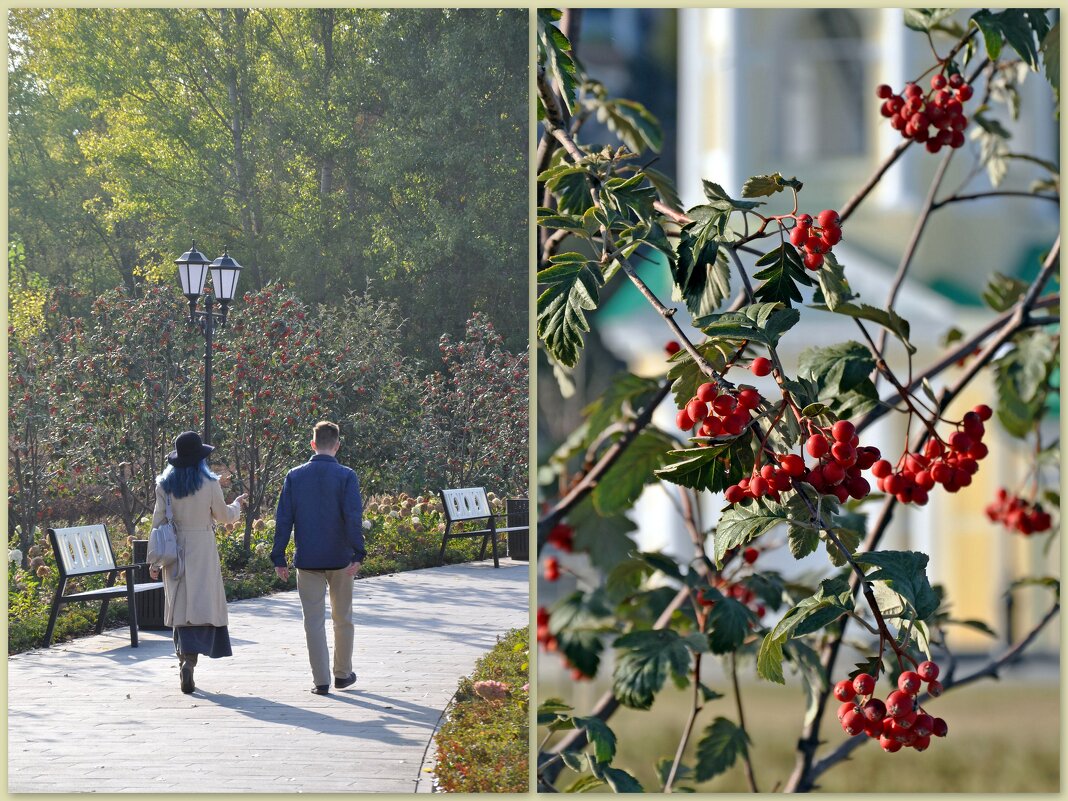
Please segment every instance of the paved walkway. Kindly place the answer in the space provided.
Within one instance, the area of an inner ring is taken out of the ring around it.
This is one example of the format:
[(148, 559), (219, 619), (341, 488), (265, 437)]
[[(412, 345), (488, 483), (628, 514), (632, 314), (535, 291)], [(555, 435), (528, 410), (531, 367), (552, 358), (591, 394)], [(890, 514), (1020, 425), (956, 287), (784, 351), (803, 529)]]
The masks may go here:
[(299, 601), (295, 591), (230, 604), (229, 625), (235, 657), (217, 660), (202, 658), (196, 670), (197, 691), (187, 696), (179, 691), (177, 663), (168, 632), (141, 632), (139, 648), (131, 649), (127, 628), (8, 658), (8, 792), (428, 792), (432, 778), (422, 767), (432, 736), (459, 680), (506, 630), (528, 624), (528, 564), (504, 559), (499, 570), (487, 561), (358, 580), (354, 587), (356, 685), (326, 696), (313, 696)]

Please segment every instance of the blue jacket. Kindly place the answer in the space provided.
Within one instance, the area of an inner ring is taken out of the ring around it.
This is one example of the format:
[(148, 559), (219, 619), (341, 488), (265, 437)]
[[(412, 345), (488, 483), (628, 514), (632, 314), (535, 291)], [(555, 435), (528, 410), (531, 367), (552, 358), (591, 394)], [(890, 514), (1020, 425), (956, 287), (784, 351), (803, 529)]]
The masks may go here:
[(340, 464), (331, 455), (316, 454), (306, 463), (290, 471), (285, 479), (276, 511), (276, 530), (271, 558), (274, 566), (286, 566), (285, 552), (292, 532), (296, 543), (294, 567), (307, 569), (338, 569), (347, 567), (354, 561), (362, 561), (365, 555), (362, 525), (362, 503), (357, 476), (353, 470)]

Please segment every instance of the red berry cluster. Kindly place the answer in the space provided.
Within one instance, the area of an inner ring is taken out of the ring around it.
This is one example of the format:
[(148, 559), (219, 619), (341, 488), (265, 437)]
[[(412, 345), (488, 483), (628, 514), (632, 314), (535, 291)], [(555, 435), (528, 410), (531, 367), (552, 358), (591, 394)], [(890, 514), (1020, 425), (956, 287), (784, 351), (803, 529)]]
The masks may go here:
[(750, 413), (760, 405), (762, 397), (758, 391), (749, 387), (741, 387), (735, 394), (728, 391), (720, 392), (713, 383), (704, 383), (698, 387), (696, 396), (690, 399), (682, 410), (677, 413), (676, 422), (680, 429), (689, 430), (699, 423), (698, 437), (715, 437), (723, 435), (735, 436), (740, 434), (751, 420)]
[(538, 607), (537, 613), (536, 636), (537, 641), (547, 652), (555, 652), (559, 646), (556, 637), (550, 633), (549, 625), (550, 613), (545, 607)]
[[(763, 618), (767, 611), (765, 605), (759, 602), (759, 598), (753, 590), (741, 583), (734, 583), (720, 576), (713, 580), (713, 584), (720, 593), (734, 599), (750, 608), (758, 618)], [(742, 553), (742, 559), (746, 564), (751, 565), (759, 558), (759, 550), (754, 547), (746, 547)], [(716, 604), (715, 599), (706, 595), (704, 590), (699, 590), (697, 594), (697, 602), (703, 606), (711, 608)], [(737, 553), (737, 549), (730, 549), (725, 556), (725, 561), (729, 561)]]
[(815, 226), (811, 216), (807, 214), (796, 215), (796, 226), (791, 230), (790, 238), (793, 245), (803, 250), (802, 262), (807, 269), (814, 271), (819, 269), (824, 264), (824, 254), (829, 253), (834, 245), (842, 240), (841, 220), (837, 211), (828, 209), (820, 212), (817, 216)]
[(892, 127), (902, 133), (903, 137), (925, 145), (929, 153), (936, 153), (944, 146), (959, 148), (966, 142), (963, 131), (969, 121), (963, 113), (962, 104), (972, 97), (973, 91), (960, 74), (947, 75), (940, 73), (931, 77), (931, 90), (925, 94), (921, 87), (914, 83), (907, 84), (900, 95), (894, 93), (889, 85), (883, 84), (877, 87), (875, 94), (884, 101), (881, 107), (882, 116), (889, 118)]
[(768, 464), (754, 466), (753, 474), (726, 489), (725, 496), (728, 503), (738, 503), (750, 498), (768, 497), (778, 502), (779, 493), (793, 488), (793, 480), (806, 481), (822, 494), (835, 495), (842, 503), (851, 497), (859, 500), (870, 493), (870, 485), (861, 472), (871, 468), (880, 457), (879, 449), (872, 446), (860, 446), (854, 424), (843, 420), (826, 429), (813, 425), (811, 435), (806, 441), (804, 450), (818, 462), (811, 468), (806, 467), (803, 457), (796, 454), (774, 454), (779, 466)]
[(844, 731), (852, 737), (865, 732), (871, 739), (878, 739), (884, 751), (892, 753), (908, 746), (920, 752), (928, 748), (931, 736), (945, 737), (949, 728), (943, 719), (930, 716), (917, 704), (916, 697), (926, 681), (929, 695), (936, 697), (942, 694), (944, 688), (938, 680), (939, 666), (931, 661), (925, 661), (919, 665), (916, 671), (904, 671), (898, 678), (898, 689), (890, 693), (885, 702), (874, 697), (876, 680), (869, 674), (861, 673), (852, 680), (844, 679), (835, 685), (833, 694), (842, 703), (837, 715)]
[(996, 500), (987, 506), (985, 510), (987, 517), (993, 522), (1000, 522), (1006, 527), (1027, 536), (1049, 530), (1053, 524), (1050, 514), (1044, 510), (1040, 504), (1029, 502), (1019, 496), (1012, 496), (1002, 487), (997, 494)]
[(936, 436), (926, 442), (922, 453), (904, 453), (894, 469), (888, 460), (877, 461), (872, 469), (879, 490), (894, 496), (902, 503), (926, 504), (929, 497), (928, 492), (939, 483), (949, 492), (954, 493), (972, 483), (972, 477), (978, 470), (978, 462), (988, 455), (988, 448), (982, 441), (985, 431), (984, 422), (992, 416), (991, 407), (981, 403), (965, 415), (958, 427), (945, 442)]
[(573, 541), (574, 531), (572, 527), (564, 523), (557, 523), (550, 531), (547, 537), (547, 543), (554, 546), (559, 550), (569, 553), (573, 552)]

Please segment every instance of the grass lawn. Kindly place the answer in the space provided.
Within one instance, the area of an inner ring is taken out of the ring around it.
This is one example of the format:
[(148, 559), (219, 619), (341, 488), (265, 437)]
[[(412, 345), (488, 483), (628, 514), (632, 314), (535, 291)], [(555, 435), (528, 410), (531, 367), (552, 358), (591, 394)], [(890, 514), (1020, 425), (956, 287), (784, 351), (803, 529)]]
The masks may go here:
[[(1009, 679), (1005, 683), (985, 682), (932, 701), (927, 710), (947, 721), (950, 731), (945, 739), (934, 738), (930, 748), (921, 754), (906, 748), (895, 754), (886, 754), (872, 741), (855, 751), (851, 760), (835, 766), (822, 775), (819, 790), (829, 792), (966, 792), (970, 793), (1059, 792), (1060, 703), (1057, 684), (1025, 684)], [(745, 716), (753, 744), (751, 750), (759, 790), (766, 792), (781, 788), (793, 767), (794, 748), (804, 710), (800, 689), (762, 683), (742, 684)], [(661, 693), (650, 712), (621, 709), (609, 722), (619, 739), (619, 751), (613, 764), (634, 773), (647, 792), (659, 789), (654, 766), (659, 759), (673, 755), (689, 712), (690, 694), (670, 688)], [(696, 741), (717, 716), (737, 719), (732, 695), (706, 704), (699, 719), (684, 762), (693, 765)], [(726, 773), (696, 788), (699, 792), (748, 792), (740, 762)], [(828, 751), (846, 738), (832, 712), (824, 721), (822, 735), (828, 742)], [(539, 700), (570, 695), (568, 686), (540, 683)], [(586, 686), (581, 695), (597, 698), (600, 693)], [(561, 787), (568, 786), (574, 775), (567, 771)], [(576, 711), (581, 715), (590, 706), (583, 700)]]

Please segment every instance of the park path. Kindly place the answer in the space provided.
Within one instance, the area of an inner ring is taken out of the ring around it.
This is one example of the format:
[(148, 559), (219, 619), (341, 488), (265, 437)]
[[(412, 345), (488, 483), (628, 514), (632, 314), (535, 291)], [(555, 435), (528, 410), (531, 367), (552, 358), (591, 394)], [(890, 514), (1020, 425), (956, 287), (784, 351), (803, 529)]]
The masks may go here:
[(202, 658), (196, 670), (197, 690), (191, 695), (181, 694), (169, 632), (141, 631), (139, 648), (131, 649), (126, 628), (8, 657), (8, 792), (429, 792), (432, 779), (422, 764), (432, 737), (459, 680), (507, 629), (528, 625), (528, 564), (504, 559), (499, 570), (486, 561), (359, 579), (354, 588), (356, 685), (324, 696), (313, 696), (299, 601), (296, 590), (230, 604), (228, 620), (235, 657), (216, 660)]

